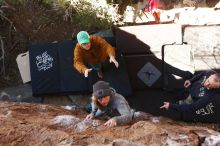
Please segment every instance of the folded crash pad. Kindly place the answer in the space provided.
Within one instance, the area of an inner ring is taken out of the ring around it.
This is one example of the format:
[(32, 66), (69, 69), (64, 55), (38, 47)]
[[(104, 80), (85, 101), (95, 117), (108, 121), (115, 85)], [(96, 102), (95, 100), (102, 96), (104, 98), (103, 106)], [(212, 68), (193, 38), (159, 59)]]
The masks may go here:
[[(55, 43), (37, 44), (33, 45), (29, 48), (30, 58), (30, 65), (32, 85), (33, 94), (36, 96), (40, 95), (53, 94), (57, 94), (61, 95), (66, 94), (76, 94), (87, 93), (91, 92), (92, 86), (98, 79), (96, 73), (91, 73), (88, 78), (85, 78), (84, 75), (79, 73), (73, 66), (73, 49), (76, 44), (76, 40), (71, 40), (60, 43)], [(115, 69), (109, 62), (104, 64), (104, 80), (109, 81), (112, 87), (116, 89), (117, 92), (123, 94), (121, 95), (127, 96), (131, 94), (131, 89), (128, 77), (123, 59), (118, 50), (117, 51), (117, 59), (120, 65), (119, 69)], [(105, 38), (110, 44), (115, 44), (115, 41), (113, 37)]]
[[(188, 71), (181, 70), (180, 68), (175, 67), (164, 61), (158, 58), (153, 54), (146, 55), (142, 54), (144, 55), (128, 55), (124, 56), (124, 59), (126, 63), (128, 75), (133, 88), (136, 89), (140, 89), (159, 88), (166, 89), (170, 91), (172, 90), (184, 88), (183, 84), (185, 80), (190, 78), (192, 74)], [(177, 78), (176, 80), (175, 76), (181, 77), (181, 80)], [(177, 60), (176, 63), (178, 62)]]

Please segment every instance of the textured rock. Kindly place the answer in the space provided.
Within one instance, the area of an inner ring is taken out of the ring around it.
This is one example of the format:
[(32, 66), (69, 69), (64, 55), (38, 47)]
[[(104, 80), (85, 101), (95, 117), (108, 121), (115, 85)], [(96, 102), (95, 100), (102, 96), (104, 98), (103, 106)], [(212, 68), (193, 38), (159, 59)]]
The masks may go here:
[(153, 117), (147, 114), (149, 118), (146, 118), (145, 121), (137, 121), (127, 125), (108, 128), (103, 125), (105, 121), (97, 120), (84, 120), (87, 113), (81, 109), (77, 109), (74, 111), (70, 111), (58, 106), (53, 106), (36, 104), (20, 103), (14, 103), (0, 102), (0, 124), (1, 122), (0, 131), (0, 145), (74, 145), (106, 146), (120, 145), (121, 146), (136, 146), (153, 145), (151, 146), (162, 145), (170, 146), (177, 145), (185, 145), (196, 146), (198, 145), (211, 146), (219, 144), (219, 137), (220, 133), (211, 128), (216, 125), (213, 124), (190, 124), (174, 121), (161, 117)]
[(220, 24), (220, 10), (217, 8), (201, 8), (189, 7), (185, 7), (183, 8), (179, 8), (163, 11), (161, 11), (160, 18), (160, 22), (169, 22), (173, 21), (175, 23), (183, 25), (215, 25)]
[(183, 0), (183, 4), (187, 6), (194, 7), (205, 7), (206, 5), (206, 0)]
[(35, 102), (39, 103), (42, 102), (42, 98), (40, 97), (34, 97), (32, 96), (32, 92), (31, 85), (29, 84), (24, 84), (22, 85), (21, 85), (14, 87), (7, 88), (1, 91), (0, 92), (0, 101), (5, 101), (22, 102)]
[(186, 27), (184, 32), (183, 41), (185, 42), (192, 47), (192, 54), (194, 59), (195, 70), (202, 70), (215, 69), (219, 69), (220, 67), (219, 59), (220, 49), (220, 39), (219, 41), (220, 33), (220, 26), (198, 26), (196, 27)]
[(220, 57), (219, 55), (217, 56), (206, 56), (196, 57), (194, 58), (195, 70), (198, 71), (204, 70), (215, 69), (219, 69), (220, 67)]

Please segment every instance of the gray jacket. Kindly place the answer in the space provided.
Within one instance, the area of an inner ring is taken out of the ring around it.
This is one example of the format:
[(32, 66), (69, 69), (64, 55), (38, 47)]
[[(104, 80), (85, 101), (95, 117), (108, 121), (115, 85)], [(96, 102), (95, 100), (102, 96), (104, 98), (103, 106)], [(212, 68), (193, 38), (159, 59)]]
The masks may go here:
[(112, 91), (112, 93), (109, 104), (103, 109), (105, 110), (98, 109), (98, 108), (92, 101), (92, 112), (95, 116), (96, 117), (103, 115), (106, 112), (110, 110), (111, 111), (117, 110), (117, 111), (119, 114), (119, 116), (114, 116), (113, 118), (116, 120), (117, 124), (124, 124), (128, 123), (132, 121), (132, 118), (134, 113), (132, 109), (130, 107), (128, 103), (125, 98), (121, 95), (117, 93), (114, 91)]

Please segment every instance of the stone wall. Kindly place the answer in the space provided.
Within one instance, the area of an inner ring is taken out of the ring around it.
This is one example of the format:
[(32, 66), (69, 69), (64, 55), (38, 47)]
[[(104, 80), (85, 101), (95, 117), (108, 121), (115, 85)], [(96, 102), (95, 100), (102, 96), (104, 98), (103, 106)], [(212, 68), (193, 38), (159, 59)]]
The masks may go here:
[(184, 29), (183, 40), (183, 42), (185, 42), (192, 47), (192, 52), (193, 60), (195, 68), (195, 71), (211, 69), (220, 69), (220, 43), (220, 26), (189, 26)]

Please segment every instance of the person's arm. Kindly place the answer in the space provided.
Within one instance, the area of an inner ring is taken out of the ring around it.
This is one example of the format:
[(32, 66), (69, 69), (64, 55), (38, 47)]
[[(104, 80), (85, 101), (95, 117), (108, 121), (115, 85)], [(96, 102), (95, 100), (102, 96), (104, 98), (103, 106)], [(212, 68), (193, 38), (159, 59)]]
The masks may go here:
[(86, 120), (90, 120), (94, 118), (98, 109), (97, 108), (96, 106), (92, 101), (91, 106), (92, 110), (91, 113), (86, 116)]
[(195, 75), (190, 79), (188, 80), (192, 83), (195, 82), (197, 80), (201, 78), (199, 77), (202, 77), (205, 73), (206, 72), (201, 72), (203, 73), (200, 73), (196, 75)]
[(96, 38), (99, 43), (100, 43), (101, 47), (105, 49), (106, 51), (106, 55), (107, 53), (109, 57), (114, 57), (115, 59), (115, 48), (114, 48), (106, 41), (102, 38), (98, 36)]
[(79, 72), (84, 74), (86, 69), (88, 69), (85, 65), (83, 61), (82, 53), (81, 53), (80, 49), (81, 49), (79, 45), (77, 44), (74, 50), (74, 65), (72, 65), (76, 68), (77, 72), (78, 70)]
[(180, 112), (185, 112), (194, 111), (205, 106), (211, 101), (211, 97), (203, 97), (193, 103), (191, 104), (179, 104), (181, 105), (177, 104), (174, 104), (170, 103), (169, 108), (172, 109), (176, 110)]
[(94, 115), (96, 115), (96, 113), (98, 109), (98, 108), (94, 102), (91, 103), (92, 109), (91, 113)]
[(96, 36), (94, 37), (97, 42), (98, 42), (101, 49), (103, 49), (102, 51), (104, 54), (104, 56), (109, 57), (109, 61), (110, 63), (114, 63), (117, 69), (119, 67), (119, 63), (117, 61), (115, 57), (116, 57), (115, 48), (114, 48), (106, 41), (102, 38), (98, 36)]
[(205, 71), (198, 74), (194, 76), (193, 77), (193, 78), (189, 80), (191, 83), (192, 83), (197, 80), (201, 78), (201, 77), (206, 75), (207, 76), (208, 76), (215, 73), (215, 71), (213, 70), (207, 70), (209, 71)]
[(112, 117), (116, 120), (117, 124), (126, 124), (132, 121), (132, 115), (130, 107), (127, 102), (126, 100), (126, 102), (122, 102), (118, 103), (117, 107), (116, 107), (118, 111), (120, 114), (120, 116)]
[(104, 112), (99, 109), (98, 108), (94, 102), (91, 103), (92, 110), (90, 114), (86, 116), (86, 119), (92, 119), (100, 116), (104, 114)]

